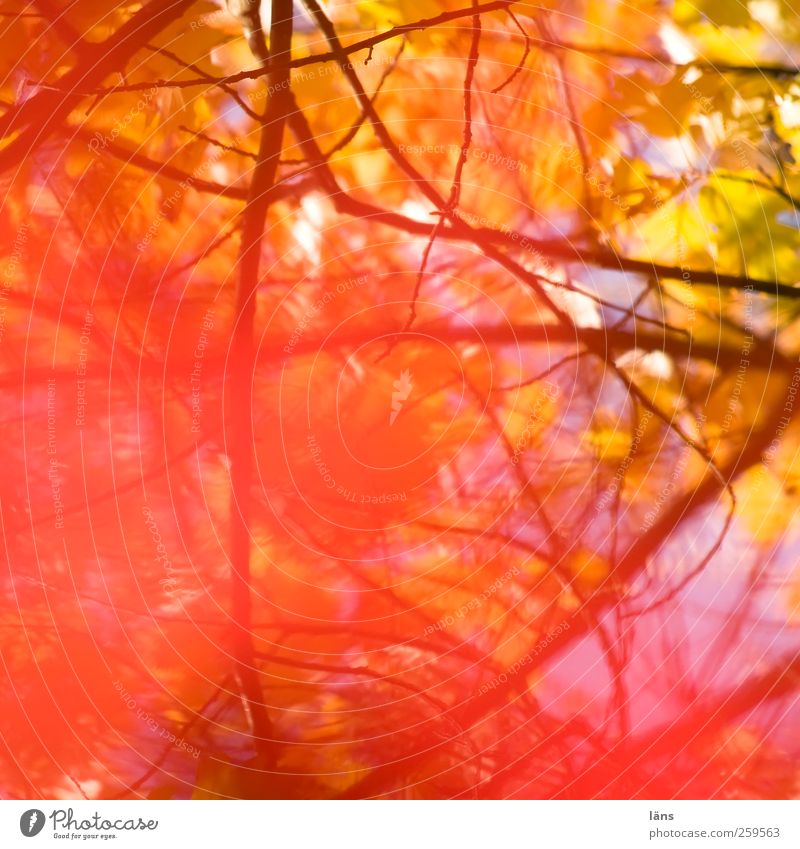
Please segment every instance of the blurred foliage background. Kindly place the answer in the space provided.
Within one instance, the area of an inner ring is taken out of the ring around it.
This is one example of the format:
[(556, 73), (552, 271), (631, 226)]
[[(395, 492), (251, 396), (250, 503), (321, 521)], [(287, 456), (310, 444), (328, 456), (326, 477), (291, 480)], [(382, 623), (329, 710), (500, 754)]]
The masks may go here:
[[(798, 480), (800, 112), (800, 10), (789, 0), (495, 3), (392, 1), (296, 5), (286, 21), (244, 3), (1, 1), (0, 330), (2, 572), (0, 576), (0, 793), (9, 798), (444, 798), (790, 798), (798, 795)], [(262, 64), (281, 27), (293, 50)]]

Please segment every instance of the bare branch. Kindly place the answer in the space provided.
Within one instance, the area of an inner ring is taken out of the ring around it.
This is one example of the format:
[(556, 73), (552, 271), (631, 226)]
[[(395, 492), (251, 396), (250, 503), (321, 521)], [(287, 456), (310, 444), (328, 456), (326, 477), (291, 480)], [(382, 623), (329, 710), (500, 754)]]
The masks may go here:
[(293, 0), (272, 0), (271, 33), (269, 60), (269, 83), (274, 94), (269, 98), (262, 123), (258, 159), (254, 169), (243, 218), (230, 357), (229, 442), (227, 449), (231, 464), (231, 523), (232, 609), (237, 675), (242, 685), (243, 697), (250, 720), (255, 746), (265, 769), (275, 768), (276, 747), (255, 664), (252, 634), (250, 568), (250, 529), (254, 439), (251, 403), (255, 358), (253, 330), (263, 234), (275, 184), (283, 142), (284, 127), (293, 104), (289, 64), (291, 53), (293, 18)]

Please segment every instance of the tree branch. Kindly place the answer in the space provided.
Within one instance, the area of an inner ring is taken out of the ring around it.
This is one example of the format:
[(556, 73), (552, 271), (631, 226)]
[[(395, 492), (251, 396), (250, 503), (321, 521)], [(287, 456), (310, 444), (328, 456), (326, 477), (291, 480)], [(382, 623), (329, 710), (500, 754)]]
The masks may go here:
[(272, 0), (271, 39), (268, 67), (270, 89), (273, 93), (269, 98), (262, 123), (259, 151), (243, 216), (234, 319), (229, 362), (230, 380), (228, 438), (227, 450), (231, 465), (231, 510), (232, 618), (235, 624), (234, 638), (236, 667), (252, 729), (255, 746), (264, 769), (274, 769), (277, 759), (272, 727), (264, 702), (255, 661), (252, 635), (250, 565), (250, 521), (254, 450), (253, 413), (252, 408), (255, 356), (253, 331), (263, 235), (283, 145), (283, 130), (293, 103), (289, 63), (291, 51), (293, 16), (293, 0)]

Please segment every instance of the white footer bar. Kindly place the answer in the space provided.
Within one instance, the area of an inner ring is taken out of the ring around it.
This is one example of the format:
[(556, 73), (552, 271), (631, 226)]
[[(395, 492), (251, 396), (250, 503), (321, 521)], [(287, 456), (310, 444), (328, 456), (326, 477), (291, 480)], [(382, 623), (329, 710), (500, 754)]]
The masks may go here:
[(528, 849), (642, 849), (646, 847), (715, 847), (719, 849), (800, 849), (800, 801), (581, 802), (501, 801), (468, 802), (350, 801), (97, 801), (49, 802), (33, 801), (0, 801), (0, 847), (83, 845), (175, 849), (221, 845), (228, 849), (314, 849)]

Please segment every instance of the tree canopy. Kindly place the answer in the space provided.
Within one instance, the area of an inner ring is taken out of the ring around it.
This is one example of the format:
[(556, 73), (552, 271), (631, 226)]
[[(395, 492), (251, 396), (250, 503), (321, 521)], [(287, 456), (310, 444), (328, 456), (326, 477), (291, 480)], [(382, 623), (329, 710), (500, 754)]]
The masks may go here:
[(0, 0), (0, 389), (2, 393), (0, 793), (7, 798), (794, 798), (798, 785), (800, 413), (800, 80), (800, 7), (792, 0), (545, 1), (273, 0), (105, 2)]

